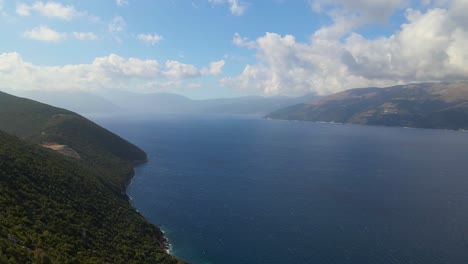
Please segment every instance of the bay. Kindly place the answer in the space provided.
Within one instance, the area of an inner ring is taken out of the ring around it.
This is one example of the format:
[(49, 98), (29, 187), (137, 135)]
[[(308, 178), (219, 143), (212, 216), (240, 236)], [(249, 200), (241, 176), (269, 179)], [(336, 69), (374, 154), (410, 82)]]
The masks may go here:
[(215, 263), (231, 264), (288, 263), (360, 263), (468, 263), (468, 132), (380, 127), (266, 120), (257, 117), (208, 115), (204, 116), (168, 116), (104, 118), (94, 118), (97, 122), (136, 144), (148, 153), (149, 162), (136, 168), (136, 174), (128, 189), (133, 206), (151, 222), (162, 227), (172, 244), (172, 254), (194, 264)]

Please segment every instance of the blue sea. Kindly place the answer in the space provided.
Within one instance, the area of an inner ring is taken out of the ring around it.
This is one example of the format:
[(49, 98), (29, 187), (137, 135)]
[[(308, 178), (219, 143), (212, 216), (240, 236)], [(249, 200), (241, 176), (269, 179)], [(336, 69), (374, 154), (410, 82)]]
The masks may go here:
[(136, 168), (136, 174), (128, 189), (132, 205), (151, 222), (162, 227), (170, 241), (172, 254), (194, 264), (397, 264), (433, 264), (468, 263), (468, 133), (442, 130), (413, 129), (281, 121), (242, 116), (173, 116), (98, 118), (94, 120), (144, 149), (149, 154), (149, 162)]

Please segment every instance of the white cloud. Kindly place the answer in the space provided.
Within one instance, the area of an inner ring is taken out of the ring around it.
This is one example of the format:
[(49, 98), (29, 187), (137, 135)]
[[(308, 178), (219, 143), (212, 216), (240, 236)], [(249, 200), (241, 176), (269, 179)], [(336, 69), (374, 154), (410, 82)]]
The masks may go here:
[[(308, 92), (316, 92), (320, 94), (327, 94), (357, 87), (382, 86), (411, 82), (468, 80), (468, 29), (463, 20), (454, 15), (453, 5), (449, 8), (431, 8), (426, 11), (408, 10), (406, 14), (407, 21), (392, 35), (375, 39), (367, 39), (363, 36), (353, 32), (344, 23), (337, 21), (332, 25), (318, 30), (312, 36), (310, 42), (300, 43), (291, 35), (282, 36), (274, 33), (267, 33), (256, 40), (257, 64), (247, 65), (239, 76), (222, 79), (221, 83), (226, 86), (239, 87), (246, 89), (256, 89), (266, 94), (302, 94)], [(343, 41), (339, 37), (351, 32)]]
[(165, 65), (167, 69), (168, 70), (163, 73), (166, 77), (173, 79), (185, 79), (198, 77), (202, 74), (201, 73), (195, 66), (187, 64), (172, 60), (168, 60)]
[(129, 4), (128, 0), (116, 0), (116, 4), (118, 7), (122, 7), (127, 5)]
[(312, 8), (316, 12), (323, 12), (327, 13), (333, 17), (346, 16), (357, 16), (365, 18), (368, 21), (377, 21), (382, 22), (388, 19), (397, 9), (406, 7), (410, 4), (409, 1), (399, 0), (310, 0), (309, 2)]
[(444, 80), (464, 78), (468, 78), (468, 52), (462, 46), (468, 44), (468, 31), (463, 27), (458, 26), (454, 21), (446, 9), (433, 9), (423, 14), (419, 11), (409, 10), (407, 14), (408, 23), (403, 25), (400, 32), (388, 38), (383, 38), (375, 40), (365, 40), (362, 36), (354, 34), (346, 40), (347, 56), (345, 62), (352, 73), (360, 75), (369, 79), (398, 79), (403, 81), (422, 80)]
[(244, 14), (245, 10), (246, 7), (238, 2), (237, 0), (228, 0), (228, 1), (230, 5), (230, 10), (232, 14), (237, 15), (239, 16)]
[(76, 17), (85, 15), (85, 13), (77, 11), (73, 6), (69, 5), (66, 6), (60, 3), (49, 1), (45, 3), (41, 1), (37, 1), (30, 5), (22, 3), (18, 4), (16, 11), (18, 15), (23, 16), (30, 16), (32, 11), (38, 12), (41, 15), (46, 17), (57, 18), (65, 20), (71, 20)]
[(153, 46), (160, 42), (163, 38), (163, 37), (157, 34), (138, 34), (136, 38), (144, 42), (149, 45), (153, 45)]
[(90, 69), (94, 68), (99, 72), (104, 75), (113, 76), (141, 78), (151, 78), (160, 76), (160, 67), (159, 63), (155, 60), (143, 60), (135, 58), (131, 58), (127, 59), (121, 57), (114, 54), (112, 54), (106, 57), (100, 57), (95, 59), (90, 67)]
[(242, 36), (238, 33), (235, 33), (233, 39), (233, 44), (237, 45), (235, 46), (250, 48), (248, 49), (252, 49), (256, 48), (256, 43), (253, 41), (252, 41), (245, 37), (240, 37)]
[(468, 1), (464, 0), (452, 0), (450, 6), (449, 11), (452, 17), (459, 23), (464, 27), (468, 27), (468, 16), (466, 15), (468, 11)]
[(144, 88), (169, 87), (170, 84), (181, 84), (176, 87), (196, 87), (195, 83), (185, 83), (189, 80), (201, 76), (200, 71), (195, 66), (175, 61), (168, 61), (162, 66), (157, 60), (146, 60), (135, 58), (124, 58), (114, 54), (108, 56), (95, 58), (90, 64), (74, 64), (59, 66), (38, 66), (26, 61), (17, 53), (4, 53), (0, 55), (0, 87), (16, 90), (56, 90), (75, 89), (90, 90), (104, 88), (108, 89), (115, 88), (125, 89), (129, 90), (137, 88)]
[(324, 38), (332, 38), (336, 40), (344, 36), (353, 30), (368, 24), (381, 23), (381, 24), (386, 23), (391, 15), (395, 13), (395, 11), (409, 6), (409, 1), (399, 0), (309, 0), (309, 4), (314, 12), (327, 14), (332, 20), (333, 24), (321, 28), (319, 31), (315, 32), (315, 35)]
[(24, 32), (23, 32), (22, 36), (31, 39), (46, 42), (59, 42), (65, 39), (66, 38), (66, 34), (58, 32), (46, 26), (40, 26)]
[(229, 8), (232, 14), (235, 15), (240, 16), (244, 14), (246, 9), (246, 5), (237, 0), (207, 0), (211, 3), (216, 4), (222, 4), (226, 3), (229, 4)]
[(222, 74), (222, 70), (225, 64), (225, 60), (218, 60), (220, 61), (215, 61), (210, 63), (210, 66), (211, 67), (202, 69), (202, 73), (205, 74), (207, 74), (214, 75), (214, 76)]
[(126, 28), (126, 23), (123, 17), (119, 16), (115, 16), (111, 22), (109, 23), (108, 28), (109, 32), (114, 33), (116, 33), (124, 31)]
[(68, 33), (55, 31), (55, 30), (43, 25), (30, 29), (22, 33), (22, 36), (29, 39), (46, 42), (59, 42), (64, 40), (68, 38), (73, 38), (79, 40), (94, 40), (98, 38), (94, 33), (90, 32), (76, 32)]

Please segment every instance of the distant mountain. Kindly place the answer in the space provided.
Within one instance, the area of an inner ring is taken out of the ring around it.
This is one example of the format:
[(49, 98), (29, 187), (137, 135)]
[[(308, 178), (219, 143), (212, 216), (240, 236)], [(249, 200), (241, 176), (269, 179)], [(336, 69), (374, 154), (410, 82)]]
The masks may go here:
[(384, 88), (370, 88), (352, 89), (325, 97), (318, 101), (294, 105), (278, 110), (266, 115), (267, 118), (292, 120), (350, 123), (371, 125), (394, 126), (425, 128), (456, 129), (468, 129), (468, 82), (459, 83), (425, 83), (402, 85)]
[(54, 106), (56, 107), (65, 108), (75, 112), (84, 113), (115, 112), (122, 111), (122, 108), (101, 97), (91, 93), (82, 91), (66, 90), (53, 91), (21, 90), (8, 90), (7, 92), (16, 96), (24, 97), (30, 99)]
[(129, 112), (160, 113), (206, 113), (229, 114), (252, 114), (263, 115), (270, 112), (288, 105), (310, 101), (319, 98), (318, 96), (311, 94), (299, 97), (289, 97), (281, 96), (273, 97), (251, 96), (232, 98), (225, 98), (201, 100), (193, 100), (183, 96), (169, 93), (161, 93), (139, 94), (125, 91), (111, 90), (96, 91), (98, 96), (102, 97), (123, 109)]
[(297, 97), (275, 96), (270, 97), (256, 96), (250, 96), (234, 98), (226, 98), (199, 100), (194, 100), (180, 95), (169, 93), (152, 93), (144, 94), (114, 89), (105, 89), (91, 92), (62, 90), (52, 91), (5, 90), (10, 94), (38, 101), (47, 104), (84, 114), (97, 113), (134, 113), (167, 114), (206, 113), (229, 114), (243, 114), (264, 115), (273, 111), (289, 105), (307, 102), (321, 98), (313, 94)]
[(194, 105), (192, 100), (186, 97), (179, 95), (168, 93), (155, 93), (143, 94), (117, 90), (103, 90), (94, 92), (102, 98), (104, 98), (127, 112), (136, 112), (159, 113), (186, 113), (194, 110)]
[(109, 131), (73, 112), (0, 92), (0, 263), (169, 263), (174, 264), (183, 263), (164, 252), (165, 241), (161, 230), (149, 223), (131, 207), (125, 194), (125, 186), (133, 174), (133, 164), (146, 160), (146, 155), (142, 150)]
[(262, 115), (289, 105), (311, 101), (318, 100), (320, 97), (313, 94), (309, 94), (304, 96), (298, 97), (274, 96), (273, 97), (251, 96), (235, 98), (227, 98), (203, 100), (194, 101), (199, 104), (198, 111), (205, 113), (239, 114), (249, 114)]

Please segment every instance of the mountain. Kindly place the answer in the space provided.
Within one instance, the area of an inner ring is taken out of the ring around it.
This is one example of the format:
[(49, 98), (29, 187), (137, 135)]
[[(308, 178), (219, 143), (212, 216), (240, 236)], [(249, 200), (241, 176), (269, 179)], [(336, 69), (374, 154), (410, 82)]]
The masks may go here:
[(116, 90), (104, 90), (100, 91), (96, 91), (95, 94), (103, 98), (118, 106), (126, 112), (155, 113), (163, 114), (168, 113), (186, 113), (192, 111), (194, 107), (192, 100), (186, 97), (179, 95), (168, 93), (155, 93), (143, 94), (124, 91)]
[(125, 91), (111, 90), (96, 91), (98, 96), (102, 97), (123, 109), (127, 112), (154, 113), (160, 114), (173, 113), (205, 113), (228, 114), (253, 114), (262, 115), (291, 104), (307, 102), (320, 97), (312, 94), (299, 97), (293, 97), (277, 96), (273, 97), (251, 96), (232, 98), (223, 98), (215, 99), (195, 100), (179, 95), (168, 93), (161, 93), (139, 94)]
[(114, 89), (104, 89), (91, 92), (68, 90), (46, 91), (18, 90), (6, 90), (9, 94), (30, 99), (83, 114), (94, 114), (98, 113), (109, 114), (119, 114), (138, 113), (161, 114), (213, 113), (220, 114), (245, 114), (264, 115), (275, 110), (294, 104), (306, 102), (320, 98), (314, 94), (298, 97), (274, 96), (270, 97), (256, 96), (249, 96), (234, 98), (222, 98), (216, 99), (194, 100), (180, 95), (169, 93), (150, 93), (144, 94)]
[(7, 92), (10, 94), (30, 99), (58, 107), (68, 109), (75, 112), (82, 113), (118, 112), (123, 110), (122, 108), (99, 96), (88, 92), (71, 90), (48, 91), (26, 90), (8, 90)]
[(255, 96), (250, 96), (234, 98), (226, 98), (216, 99), (200, 100), (194, 101), (199, 104), (198, 111), (202, 113), (211, 113), (234, 114), (248, 114), (263, 115), (275, 110), (280, 109), (286, 106), (310, 101), (318, 100), (320, 97), (313, 94), (309, 94), (304, 96), (298, 97), (275, 96), (271, 97)]
[(458, 83), (424, 83), (401, 85), (384, 88), (368, 88), (352, 89), (325, 97), (319, 101), (294, 105), (278, 110), (266, 115), (267, 118), (278, 119), (361, 124), (371, 125), (394, 126), (447, 129), (468, 129), (468, 82)]
[(149, 223), (131, 207), (125, 194), (125, 186), (133, 174), (133, 165), (146, 160), (146, 154), (140, 149), (116, 135), (73, 112), (0, 92), (0, 263), (183, 263), (164, 252), (165, 241), (161, 230)]

